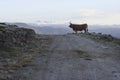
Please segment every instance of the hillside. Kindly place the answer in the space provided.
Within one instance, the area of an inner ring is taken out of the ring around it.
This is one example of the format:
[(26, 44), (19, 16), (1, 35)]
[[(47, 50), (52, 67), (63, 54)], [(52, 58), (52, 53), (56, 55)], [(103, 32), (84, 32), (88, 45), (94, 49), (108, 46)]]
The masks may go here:
[(120, 64), (119, 66), (120, 58), (120, 40), (111, 36), (112, 35), (107, 35), (99, 33), (100, 34), (92, 33), (86, 33), (88, 34), (83, 33), (77, 34), (71, 33), (63, 35), (51, 35), (35, 34), (34, 30), (30, 29), (22, 28), (18, 28), (17, 26), (9, 25), (5, 25), (1, 27), (0, 28), (0, 42), (2, 45), (0, 48), (0, 79), (3, 80), (119, 80), (120, 78)]
[[(14, 80), (10, 78), (14, 76), (10, 75), (20, 68), (25, 66), (29, 63), (30, 63), (34, 56), (42, 50), (42, 48), (44, 48), (49, 42), (49, 40), (47, 42), (44, 37), (38, 37), (40, 36), (36, 34), (34, 30), (25, 28), (19, 28), (18, 26), (14, 25), (2, 24), (0, 22), (0, 80)], [(50, 38), (46, 38), (48, 39)]]

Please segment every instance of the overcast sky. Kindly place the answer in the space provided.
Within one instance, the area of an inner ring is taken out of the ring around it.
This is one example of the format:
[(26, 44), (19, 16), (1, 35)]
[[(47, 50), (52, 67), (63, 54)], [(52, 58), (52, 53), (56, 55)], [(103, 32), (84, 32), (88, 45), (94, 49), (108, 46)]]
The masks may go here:
[(38, 22), (41, 23), (45, 22), (46, 23), (67, 23), (70, 21), (74, 23), (80, 23), (97, 24), (120, 24), (120, 0), (0, 0), (0, 21), (3, 22), (21, 22), (34, 23)]

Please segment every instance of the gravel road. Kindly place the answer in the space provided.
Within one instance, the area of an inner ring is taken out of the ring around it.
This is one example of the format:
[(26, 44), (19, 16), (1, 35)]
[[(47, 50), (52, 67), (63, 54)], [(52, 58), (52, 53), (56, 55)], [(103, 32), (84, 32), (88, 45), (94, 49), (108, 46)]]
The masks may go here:
[(50, 36), (52, 40), (51, 44), (44, 50), (38, 54), (35, 58), (28, 66), (23, 68), (17, 72), (15, 76), (15, 80), (120, 80), (120, 61), (119, 57), (120, 51), (120, 46), (119, 46), (116, 44), (111, 44), (95, 41), (95, 40), (80, 36), (80, 35), (71, 34), (69, 35), (56, 35)]

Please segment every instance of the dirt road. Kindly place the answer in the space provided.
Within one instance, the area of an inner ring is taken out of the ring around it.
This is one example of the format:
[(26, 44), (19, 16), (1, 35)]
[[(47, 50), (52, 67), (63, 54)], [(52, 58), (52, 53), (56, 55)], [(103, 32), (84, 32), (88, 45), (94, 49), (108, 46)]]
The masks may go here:
[(16, 73), (16, 80), (120, 80), (120, 58), (119, 60), (120, 49), (119, 51), (120, 46), (116, 45), (99, 42), (96, 41), (79, 35), (69, 34), (71, 35), (59, 35), (51, 36), (52, 42), (48, 47), (47, 49), (42, 51), (32, 62), (32, 63), (28, 65), (29, 66), (22, 69)]

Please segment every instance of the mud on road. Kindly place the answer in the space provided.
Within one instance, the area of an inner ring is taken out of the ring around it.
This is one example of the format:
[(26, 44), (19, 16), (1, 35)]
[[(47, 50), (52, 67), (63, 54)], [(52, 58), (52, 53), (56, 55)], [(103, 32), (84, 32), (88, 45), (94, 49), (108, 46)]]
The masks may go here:
[(14, 77), (15, 79), (16, 80), (120, 80), (120, 58), (119, 60), (120, 54), (120, 46), (116, 44), (112, 44), (104, 43), (88, 38), (78, 35), (72, 34), (68, 34), (70, 35), (52, 35), (48, 37), (50, 37), (52, 41), (51, 44), (49, 44), (47, 48), (38, 54), (34, 59), (28, 66), (21, 69), (16, 72)]

